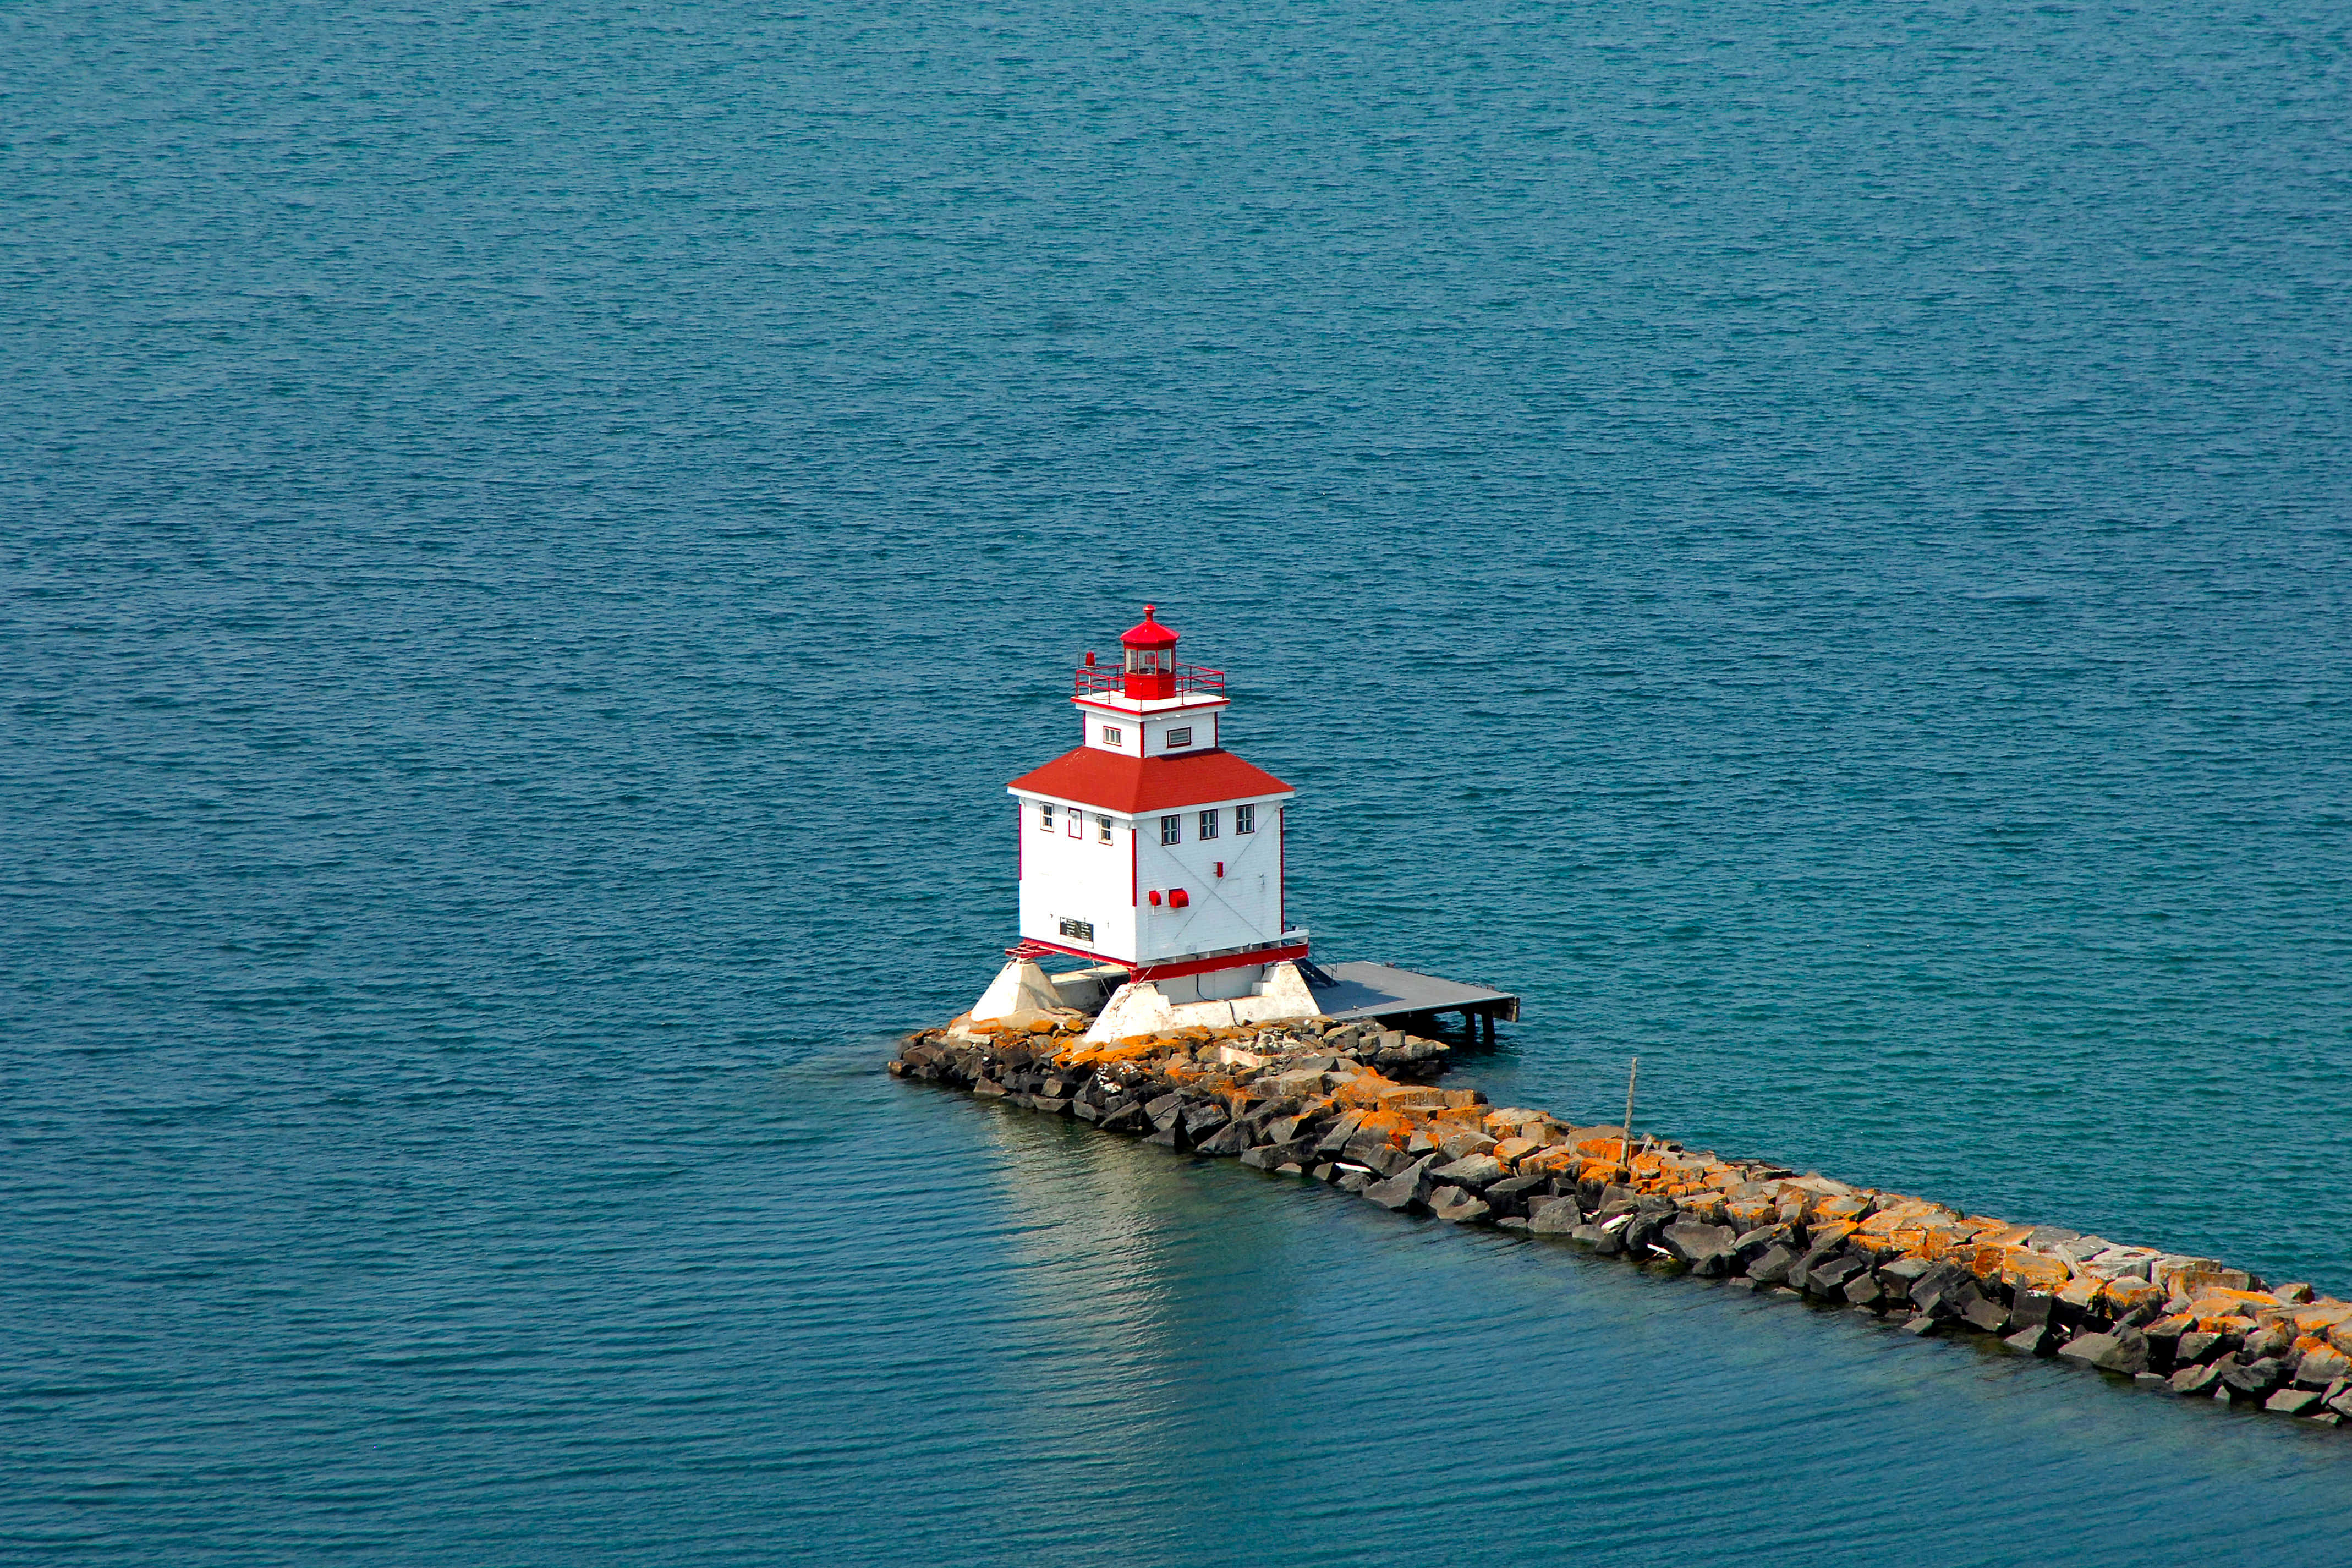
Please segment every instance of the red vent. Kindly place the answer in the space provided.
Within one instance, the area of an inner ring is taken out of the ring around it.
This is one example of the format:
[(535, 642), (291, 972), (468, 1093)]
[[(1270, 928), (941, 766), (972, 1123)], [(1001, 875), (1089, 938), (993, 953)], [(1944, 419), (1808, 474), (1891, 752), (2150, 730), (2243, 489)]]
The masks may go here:
[(1223, 861), (1214, 861), (1215, 876), (1221, 879), (1223, 875)]
[(1189, 897), (1186, 889), (1181, 888), (1171, 889), (1168, 894), (1168, 902), (1171, 907), (1181, 909), (1189, 907)]
[(1157, 889), (1152, 889), (1148, 894), (1148, 900), (1150, 904), (1156, 907), (1162, 903), (1162, 897), (1160, 891)]

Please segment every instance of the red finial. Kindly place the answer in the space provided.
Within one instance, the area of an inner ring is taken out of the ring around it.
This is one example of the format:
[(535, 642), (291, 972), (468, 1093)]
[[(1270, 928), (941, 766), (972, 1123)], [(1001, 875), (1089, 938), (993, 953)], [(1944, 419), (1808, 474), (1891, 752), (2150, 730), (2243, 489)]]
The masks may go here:
[(1130, 648), (1139, 647), (1162, 648), (1172, 647), (1180, 637), (1174, 629), (1156, 621), (1156, 605), (1147, 605), (1144, 621), (1130, 628), (1121, 637), (1122, 644)]

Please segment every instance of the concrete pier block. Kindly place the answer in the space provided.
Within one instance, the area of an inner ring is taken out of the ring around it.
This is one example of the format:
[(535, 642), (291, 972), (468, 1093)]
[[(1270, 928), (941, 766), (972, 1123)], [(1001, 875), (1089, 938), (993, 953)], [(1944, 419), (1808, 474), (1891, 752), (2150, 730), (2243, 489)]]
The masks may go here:
[(1033, 960), (1016, 959), (1008, 962), (999, 972), (967, 1016), (973, 1022), (1030, 1023), (1062, 1009), (1063, 1004), (1051, 981)]

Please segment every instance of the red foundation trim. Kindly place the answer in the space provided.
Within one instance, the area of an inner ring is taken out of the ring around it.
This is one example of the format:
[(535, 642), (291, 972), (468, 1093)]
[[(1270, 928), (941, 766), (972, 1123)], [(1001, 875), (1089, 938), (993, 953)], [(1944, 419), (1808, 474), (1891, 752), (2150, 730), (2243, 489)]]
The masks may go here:
[(1252, 965), (1267, 964), (1304, 958), (1310, 952), (1307, 944), (1297, 943), (1213, 957), (1129, 967), (1131, 980), (1139, 982), (1174, 978)]
[(1134, 967), (1130, 963), (1085, 949), (1043, 939), (1028, 938), (1023, 940), (1024, 946), (1087, 960), (1093, 963), (1113, 964), (1130, 970)]

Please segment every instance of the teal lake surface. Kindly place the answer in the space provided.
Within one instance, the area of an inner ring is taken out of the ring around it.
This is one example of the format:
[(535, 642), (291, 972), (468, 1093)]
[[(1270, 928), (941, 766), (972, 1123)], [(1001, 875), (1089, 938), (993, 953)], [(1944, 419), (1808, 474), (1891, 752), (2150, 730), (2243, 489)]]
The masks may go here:
[(1076, 742), (1067, 668), (1157, 603), (1192, 658), (1233, 672), (1232, 745), (1293, 784), (1290, 908), (1328, 959), (1380, 958), (1523, 992), (1526, 1016), (1465, 1073), (1498, 1100), (1606, 1117), (1639, 1050), (1645, 1123), (1705, 1146), (2352, 1290), (2352, 34), (2334, 5), (73, 5), (20, 0), (0, 34), (0, 1560), (45, 1564), (983, 1564), (2352, 1563), (2352, 1433), (2174, 1401), (2036, 1363), (1428, 1222), (885, 1079), (895, 1036), (968, 1006), (1014, 933), (1013, 777)]

